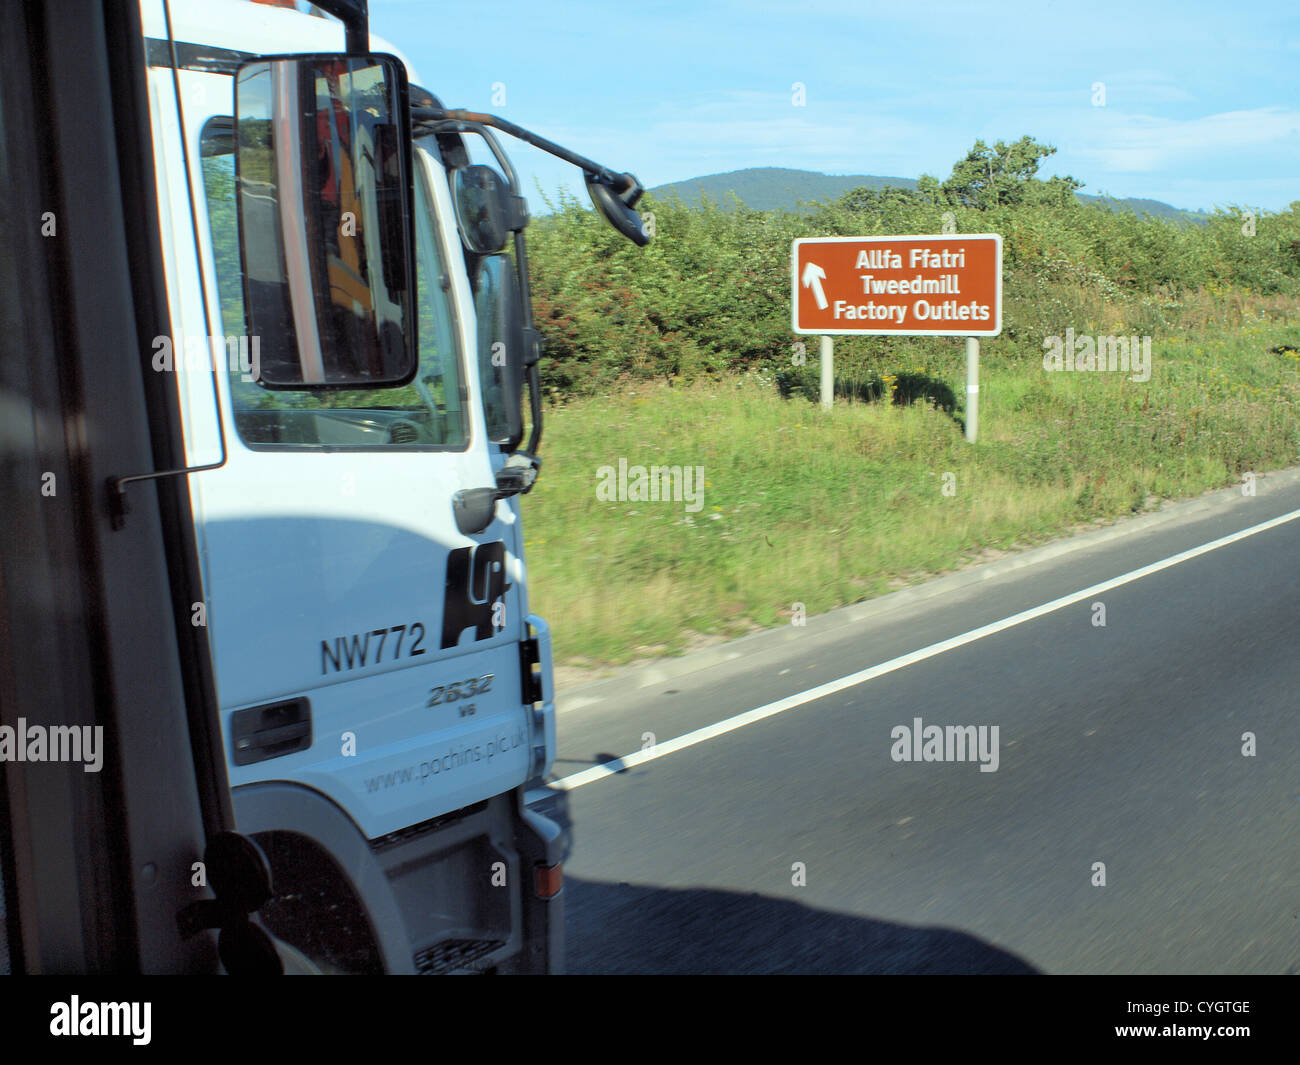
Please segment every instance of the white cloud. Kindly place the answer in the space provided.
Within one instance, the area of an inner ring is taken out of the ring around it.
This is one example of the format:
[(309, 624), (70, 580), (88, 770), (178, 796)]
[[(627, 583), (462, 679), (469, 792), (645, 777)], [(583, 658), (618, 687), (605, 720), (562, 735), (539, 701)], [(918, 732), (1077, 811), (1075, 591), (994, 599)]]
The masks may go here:
[(1252, 149), (1276, 150), (1283, 139), (1289, 137), (1300, 124), (1300, 112), (1279, 107), (1267, 107), (1249, 110), (1226, 112), (1186, 120), (1140, 115), (1108, 114), (1104, 131), (1095, 125), (1088, 138), (1092, 145), (1074, 144), (1071, 155), (1092, 160), (1109, 172), (1147, 172), (1178, 167), (1206, 157), (1222, 159)]
[[(734, 91), (703, 93), (652, 107), (639, 123), (604, 115), (600, 124), (535, 125), (536, 131), (614, 168), (632, 170), (648, 186), (749, 167), (775, 166), (835, 173), (872, 173), (915, 178), (925, 171), (943, 178), (976, 138), (1014, 140), (1026, 132), (1059, 148), (1044, 164), (1039, 176), (1068, 173), (1085, 183), (1084, 192), (1143, 196), (1193, 208), (1227, 202), (1250, 202), (1278, 208), (1300, 197), (1300, 133), (1300, 110), (1270, 106), (1183, 118), (1126, 113), (1118, 107), (1099, 108), (1026, 94), (999, 107), (978, 100), (952, 130), (952, 111), (941, 119), (931, 108), (910, 109), (904, 118), (895, 101), (825, 102), (810, 90), (807, 107), (792, 107), (789, 92)], [(536, 179), (549, 190), (563, 183), (582, 194), (579, 172), (530, 149), (511, 145), (529, 194)]]
[(926, 141), (926, 130), (922, 125), (856, 105), (819, 102), (810, 95), (807, 107), (792, 106), (790, 93), (733, 91), (715, 94), (690, 106), (664, 106), (647, 124), (636, 130), (627, 127), (552, 129), (545, 133), (564, 144), (584, 142), (612, 158), (652, 160), (641, 176), (651, 185), (717, 171), (768, 165), (846, 173), (911, 173), (917, 145)]

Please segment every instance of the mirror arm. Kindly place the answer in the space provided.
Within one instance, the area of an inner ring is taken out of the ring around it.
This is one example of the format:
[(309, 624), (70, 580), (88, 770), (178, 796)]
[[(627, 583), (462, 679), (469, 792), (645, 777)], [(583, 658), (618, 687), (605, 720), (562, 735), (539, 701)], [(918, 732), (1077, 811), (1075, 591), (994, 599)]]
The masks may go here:
[[(457, 131), (473, 132), (482, 138), (488, 145), (505, 176), (513, 194), (519, 195), (517, 174), (498, 140), (489, 130), (474, 123), (455, 123)], [(412, 113), (417, 109), (412, 108)]]
[(412, 118), (417, 122), (444, 122), (493, 127), (582, 169), (620, 195), (629, 206), (634, 206), (644, 189), (632, 174), (616, 172), (498, 116), (459, 109), (446, 109), (411, 107)]
[(346, 33), (345, 46), (348, 54), (363, 55), (370, 51), (368, 20), (368, 0), (315, 0), (315, 6), (326, 13), (337, 18), (343, 23)]
[(526, 371), (530, 397), (530, 408), (532, 423), (528, 445), (523, 454), (537, 461), (537, 450), (540, 444), (542, 432), (542, 411), (538, 365), (534, 362)]
[[(606, 186), (630, 208), (634, 207), (645, 190), (633, 174), (616, 172), (498, 116), (466, 110), (411, 106), (412, 123), (435, 129), (477, 133), (485, 140), (507, 178), (515, 204), (521, 204), (517, 176), (508, 158), (495, 138), (486, 127), (493, 127), (582, 169), (589, 179)], [(530, 397), (531, 429), (527, 447), (515, 455), (533, 463), (533, 478), (542, 431), (542, 409), (538, 360), (540, 353), (540, 340), (533, 324), (527, 256), (522, 230), (527, 221), (526, 210), (519, 210), (518, 226), (512, 225), (515, 239), (515, 262), (521, 297), (524, 334), (530, 341), (530, 351), (526, 354), (525, 368)], [(526, 488), (505, 488), (507, 494), (531, 488), (531, 479)]]

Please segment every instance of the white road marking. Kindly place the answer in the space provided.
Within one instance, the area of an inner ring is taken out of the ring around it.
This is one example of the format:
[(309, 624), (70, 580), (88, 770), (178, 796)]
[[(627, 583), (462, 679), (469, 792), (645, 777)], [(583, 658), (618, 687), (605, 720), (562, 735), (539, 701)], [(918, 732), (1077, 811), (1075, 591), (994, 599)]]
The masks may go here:
[(1006, 630), (1290, 522), (1300, 519), (1300, 510), (1295, 510), (1272, 519), (1225, 536), (1000, 620), (763, 706), (750, 710), (618, 759), (588, 768), (526, 794), (526, 801), (533, 802), (554, 791), (569, 791), (634, 767), (864, 683), (876, 678)]

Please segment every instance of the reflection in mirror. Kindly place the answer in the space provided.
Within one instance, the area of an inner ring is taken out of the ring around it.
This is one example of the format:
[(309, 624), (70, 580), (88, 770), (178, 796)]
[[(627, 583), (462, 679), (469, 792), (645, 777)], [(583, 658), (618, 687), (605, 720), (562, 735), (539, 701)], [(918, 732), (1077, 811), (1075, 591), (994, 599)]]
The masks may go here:
[(246, 326), (260, 353), (254, 377), (263, 387), (284, 389), (389, 387), (410, 381), (417, 363), (410, 151), (404, 68), (393, 56), (307, 56), (245, 62), (236, 76), (236, 164)]

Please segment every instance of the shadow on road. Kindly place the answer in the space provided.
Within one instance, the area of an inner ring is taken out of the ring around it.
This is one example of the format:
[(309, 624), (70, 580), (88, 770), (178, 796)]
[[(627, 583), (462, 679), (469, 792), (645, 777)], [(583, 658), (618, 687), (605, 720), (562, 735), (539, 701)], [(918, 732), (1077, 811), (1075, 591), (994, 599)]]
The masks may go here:
[(965, 933), (941, 928), (914, 927), (818, 910), (793, 901), (717, 890), (680, 889), (589, 881), (565, 877), (566, 970), (574, 974), (823, 973), (846, 974), (1029, 974), (1038, 971), (1021, 959)]

